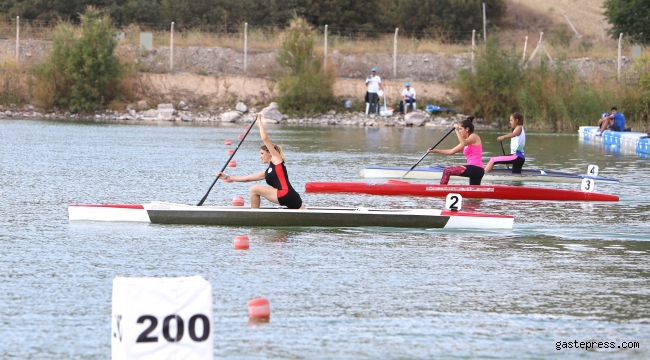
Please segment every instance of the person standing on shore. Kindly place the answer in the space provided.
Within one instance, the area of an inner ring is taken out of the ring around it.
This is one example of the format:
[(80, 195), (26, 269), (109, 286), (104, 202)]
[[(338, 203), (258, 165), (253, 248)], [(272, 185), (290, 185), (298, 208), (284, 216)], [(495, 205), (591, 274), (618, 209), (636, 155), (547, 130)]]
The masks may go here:
[(378, 109), (379, 98), (378, 91), (381, 90), (383, 91), (383, 87), (381, 82), (381, 78), (376, 74), (376, 68), (371, 68), (371, 75), (366, 78), (367, 91), (366, 98), (367, 96), (366, 107), (366, 116), (370, 113), (376, 113)]

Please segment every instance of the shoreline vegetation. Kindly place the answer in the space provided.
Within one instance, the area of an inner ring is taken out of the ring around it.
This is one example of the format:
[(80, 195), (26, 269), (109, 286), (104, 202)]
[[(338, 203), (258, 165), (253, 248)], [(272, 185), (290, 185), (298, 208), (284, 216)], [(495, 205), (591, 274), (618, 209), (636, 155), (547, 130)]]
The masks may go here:
[[(579, 76), (576, 68), (561, 59), (554, 61), (537, 60), (533, 62), (522, 61), (517, 46), (504, 44), (497, 36), (490, 36), (484, 46), (477, 46), (474, 63), (457, 71), (453, 80), (447, 84), (454, 92), (439, 98), (419, 98), (420, 109), (430, 103), (457, 110), (461, 113), (487, 119), (486, 123), (499, 127), (505, 127), (510, 113), (517, 111), (525, 114), (527, 129), (549, 131), (573, 131), (583, 125), (592, 125), (612, 106), (617, 106), (625, 115), (634, 131), (648, 131), (650, 127), (650, 61), (646, 58), (636, 59), (620, 81), (611, 73), (597, 73)], [(131, 114), (139, 100), (147, 100), (151, 103), (161, 102), (155, 96), (156, 89), (147, 88), (140, 80), (140, 69), (132, 55), (119, 53), (115, 29), (108, 15), (89, 7), (77, 26), (62, 21), (52, 32), (52, 48), (44, 59), (32, 66), (21, 67), (9, 60), (0, 66), (0, 115), (9, 113), (12, 118), (16, 108), (27, 107), (26, 111), (49, 112), (54, 119), (68, 113), (75, 118), (95, 119), (110, 112), (114, 118), (137, 117)], [(337, 115), (329, 124), (381, 124), (380, 117), (372, 121), (356, 119), (364, 103), (356, 102), (351, 109), (345, 108), (341, 98), (334, 97), (335, 70), (330, 62), (325, 66), (322, 51), (316, 45), (318, 37), (313, 27), (302, 18), (294, 17), (287, 28), (279, 32), (276, 61), (281, 68), (270, 77), (275, 84), (269, 91), (274, 97), (248, 105), (261, 107), (272, 101), (277, 102), (280, 111), (298, 123), (309, 123), (311, 119)], [(235, 96), (228, 96), (224, 102), (209, 109), (198, 103), (192, 110), (180, 106), (178, 120), (213, 118), (239, 101)], [(404, 118), (396, 115), (386, 126), (407, 125)], [(397, 110), (397, 100), (395, 96), (389, 105)], [(410, 44), (418, 51), (421, 44), (414, 43)], [(347, 119), (340, 117), (346, 112), (350, 114)]]

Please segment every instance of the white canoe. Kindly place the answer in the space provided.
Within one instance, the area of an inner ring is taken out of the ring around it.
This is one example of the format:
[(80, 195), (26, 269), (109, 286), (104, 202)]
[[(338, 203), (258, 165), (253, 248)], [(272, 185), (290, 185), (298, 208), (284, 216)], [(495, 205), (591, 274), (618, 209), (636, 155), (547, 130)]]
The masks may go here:
[(429, 209), (390, 209), (310, 207), (305, 210), (292, 210), (278, 207), (270, 208), (252, 209), (248, 207), (228, 206), (198, 206), (160, 202), (153, 202), (148, 204), (125, 205), (121, 204), (77, 204), (68, 206), (69, 220), (142, 222), (165, 224), (190, 224), (232, 226), (295, 227), (384, 227), (409, 228), (481, 229), (512, 229), (514, 221), (512, 216)]
[[(511, 169), (498, 168), (484, 175), (483, 181), (507, 181), (550, 182), (579, 183), (586, 178), (599, 182), (618, 183), (617, 179), (595, 176), (591, 176), (566, 172), (548, 170), (522, 169), (522, 174), (513, 174)], [(409, 169), (405, 167), (366, 167), (359, 170), (359, 175), (361, 178), (374, 179), (401, 179)], [(417, 167), (407, 174), (403, 179), (440, 180), (444, 167), (440, 166), (429, 166), (425, 167)], [(467, 178), (452, 176), (451, 179), (462, 180), (467, 181)]]

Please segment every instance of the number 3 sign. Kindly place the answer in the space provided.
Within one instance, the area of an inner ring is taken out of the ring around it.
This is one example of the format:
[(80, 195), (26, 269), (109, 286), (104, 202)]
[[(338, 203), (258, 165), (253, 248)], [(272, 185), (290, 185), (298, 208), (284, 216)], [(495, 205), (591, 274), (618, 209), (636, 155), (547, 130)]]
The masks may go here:
[(116, 277), (113, 282), (112, 309), (112, 359), (213, 359), (212, 317), (212, 291), (210, 283), (198, 276), (193, 277), (165, 278), (130, 278)]

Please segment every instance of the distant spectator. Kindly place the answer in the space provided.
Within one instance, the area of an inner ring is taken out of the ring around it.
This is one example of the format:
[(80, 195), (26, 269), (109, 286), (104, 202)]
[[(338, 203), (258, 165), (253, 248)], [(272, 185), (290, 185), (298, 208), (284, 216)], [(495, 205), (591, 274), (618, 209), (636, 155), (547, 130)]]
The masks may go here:
[(366, 78), (367, 91), (366, 98), (366, 114), (372, 113), (376, 113), (378, 109), (379, 98), (378, 91), (381, 90), (383, 91), (383, 87), (381, 83), (381, 79), (376, 73), (376, 68), (371, 68), (371, 75)]
[(406, 82), (405, 87), (402, 91), (402, 97), (399, 103), (399, 110), (401, 114), (404, 114), (404, 104), (410, 105), (413, 111), (416, 107), (416, 93), (415, 89), (410, 86), (410, 82)]
[(605, 113), (603, 117), (598, 121), (599, 130), (596, 134), (597, 136), (601, 136), (603, 131), (607, 129), (611, 131), (616, 131), (620, 132), (625, 131), (626, 120), (623, 114), (619, 112), (616, 107), (611, 107), (611, 114)]

